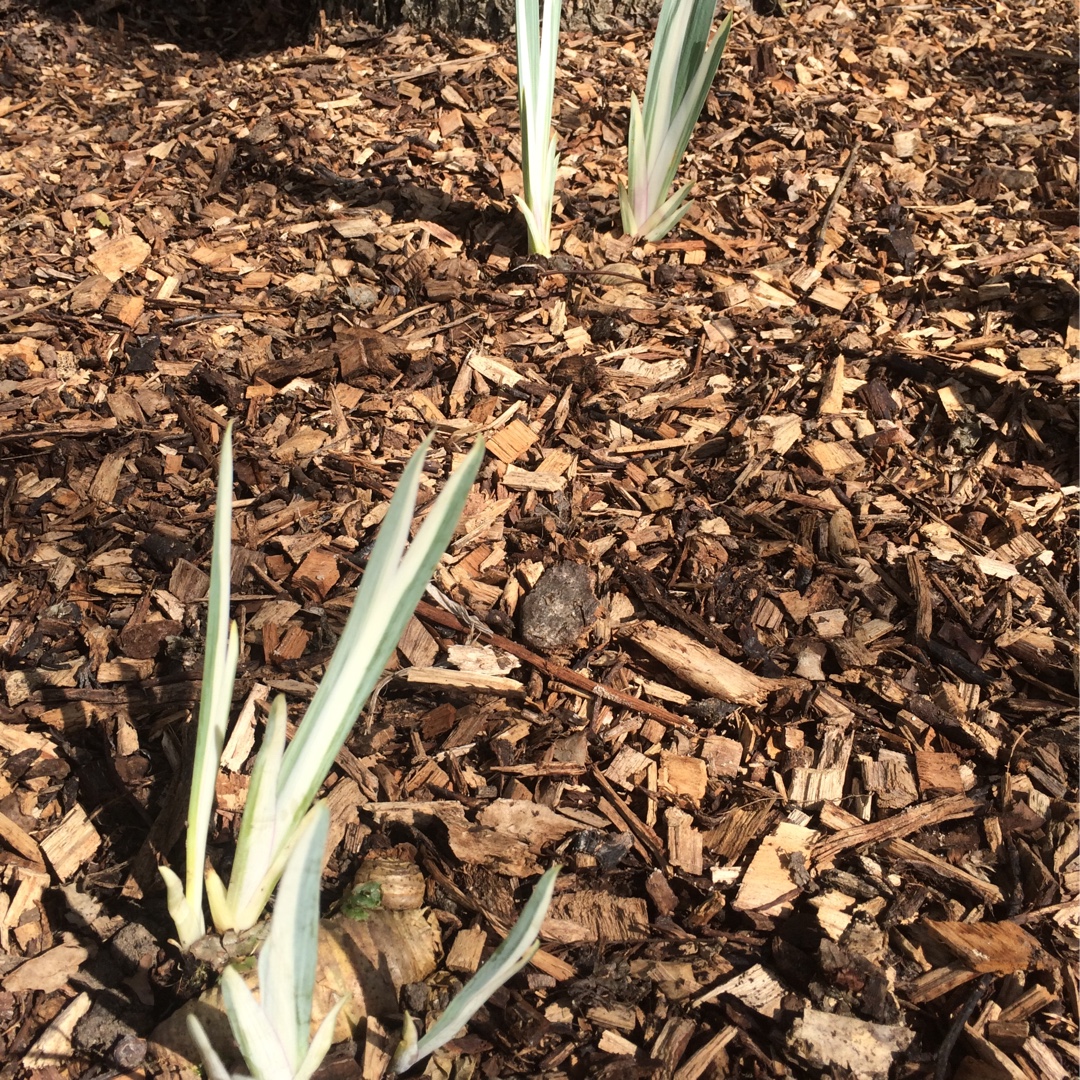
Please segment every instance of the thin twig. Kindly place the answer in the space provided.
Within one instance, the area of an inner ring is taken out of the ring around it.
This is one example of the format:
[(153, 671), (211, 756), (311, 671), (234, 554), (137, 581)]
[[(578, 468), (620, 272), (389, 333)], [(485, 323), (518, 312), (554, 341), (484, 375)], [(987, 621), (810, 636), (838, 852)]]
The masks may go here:
[(852, 145), (842, 173), (832, 191), (819, 220), (815, 238), (809, 249), (809, 262), (812, 266), (818, 261), (825, 244), (825, 235), (829, 222), (842, 193), (849, 181), (853, 171), (856, 160), (862, 148), (862, 140), (857, 138)]
[[(563, 665), (554, 663), (509, 639), (484, 630), (481, 635), (488, 643), (526, 663), (548, 677), (611, 704), (633, 710), (672, 728), (693, 729), (694, 723), (659, 706), (605, 686)], [(416, 608), (417, 615), (430, 622), (461, 633), (470, 633), (470, 628), (462, 623), (456, 616), (422, 600)]]
[(937, 1053), (936, 1065), (934, 1073), (934, 1080), (945, 1080), (948, 1073), (951, 1056), (957, 1042), (973, 1012), (988, 990), (994, 977), (993, 973), (985, 973), (978, 980), (962, 1006), (955, 1015), (948, 1031)]
[(1080, 626), (1080, 616), (1066, 591), (1043, 564), (1039, 562), (1038, 558), (1033, 556), (1020, 566), (1023, 571), (1032, 571), (1058, 611), (1069, 623), (1074, 629)]
[(978, 257), (965, 265), (969, 267), (981, 270), (992, 270), (1050, 252), (1054, 250), (1055, 245), (1048, 240), (1005, 252)]
[(73, 286), (59, 295), (37, 304), (27, 306), (16, 312), (0, 315), (0, 323), (6, 324), (16, 322), (23, 317), (50, 307), (62, 302), (73, 294), (77, 286)]

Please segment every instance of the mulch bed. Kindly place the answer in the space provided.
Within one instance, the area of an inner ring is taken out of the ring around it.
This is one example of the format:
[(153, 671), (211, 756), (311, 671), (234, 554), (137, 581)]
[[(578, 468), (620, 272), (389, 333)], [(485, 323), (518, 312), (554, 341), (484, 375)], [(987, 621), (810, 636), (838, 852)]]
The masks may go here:
[[(556, 108), (562, 155), (553, 258), (524, 258), (513, 46), (324, 21), (310, 42), (222, 60), (107, 13), (100, 25), (0, 3), (0, 1059), (0, 1077), (158, 1076), (143, 1039), (191, 990), (169, 936), (156, 862), (181, 859), (184, 761), (198, 692), (217, 447), (227, 418), (237, 420), (234, 610), (242, 635), (236, 746), (219, 791), (223, 838), (243, 805), (251, 743), (271, 695), (283, 691), (300, 715), (334, 643), (402, 464), (428, 431), (438, 431), (422, 503), (480, 434), (489, 451), (453, 544), (331, 783), (336, 845), (325, 879), (327, 903), (342, 895), (362, 854), (394, 845), (415, 851), (446, 949), (480, 930), (497, 941), (543, 866), (565, 863), (540, 961), (495, 998), (456, 1046), (457, 1076), (938, 1077), (1062, 1080), (1078, 1072), (1077, 589), (1077, 62), (1073, 5), (861, 5), (838, 0), (767, 17), (743, 9), (683, 172), (696, 182), (694, 211), (664, 243), (635, 245), (620, 236), (616, 195), (629, 89), (643, 90), (648, 33), (564, 34)], [(322, 1075), (368, 1077), (362, 1031)]]

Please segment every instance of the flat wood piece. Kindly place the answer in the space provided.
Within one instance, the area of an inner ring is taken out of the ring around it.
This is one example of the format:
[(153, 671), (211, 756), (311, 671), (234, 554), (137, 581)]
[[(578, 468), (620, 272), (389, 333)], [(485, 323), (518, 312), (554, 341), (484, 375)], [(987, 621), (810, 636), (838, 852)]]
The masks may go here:
[(487, 934), (481, 927), (463, 929), (458, 932), (444, 962), (449, 969), (467, 975), (475, 973), (481, 963), (483, 951), (487, 940)]
[(4, 977), (0, 984), (6, 990), (12, 993), (29, 990), (53, 993), (66, 986), (89, 956), (88, 951), (70, 934), (66, 934), (63, 941), (39, 954), (24, 961)]
[(700, 803), (705, 795), (707, 787), (707, 766), (703, 759), (662, 751), (660, 757), (658, 776), (658, 790), (665, 794), (685, 797), (695, 804)]
[(548, 933), (565, 944), (579, 944), (588, 942), (642, 940), (648, 936), (648, 912), (646, 902), (637, 898), (621, 897), (597, 891), (564, 894), (554, 899), (545, 926)]
[(631, 633), (631, 640), (666, 666), (683, 682), (719, 700), (741, 704), (760, 704), (771, 690), (780, 686), (780, 680), (769, 680), (757, 676), (679, 631), (646, 621)]
[(792, 870), (792, 855), (799, 854), (806, 858), (820, 835), (815, 829), (783, 822), (761, 844), (746, 870), (732, 906), (735, 910), (767, 916), (778, 916), (791, 910), (793, 900), (800, 890), (795, 882)]
[(515, 418), (508, 424), (490, 436), (487, 442), (488, 451), (508, 465), (517, 461), (536, 441), (537, 435), (525, 422)]
[(959, 766), (959, 759), (956, 754), (930, 751), (915, 751), (915, 763), (920, 795), (925, 799), (951, 795), (960, 795), (964, 793), (964, 785)]
[(61, 881), (67, 881), (94, 856), (101, 844), (101, 837), (80, 804), (76, 804), (60, 823), (41, 843), (41, 849), (53, 870)]
[(317, 549), (309, 552), (291, 577), (306, 596), (315, 601), (321, 601), (329, 594), (340, 578), (340, 572), (335, 554), (325, 549)]
[(50, 1021), (22, 1058), (21, 1064), (30, 1070), (46, 1070), (54, 1068), (54, 1062), (71, 1059), (74, 1052), (72, 1037), (77, 1024), (92, 1006), (92, 996), (86, 992), (80, 992), (66, 1004), (59, 1014)]
[(981, 973), (1005, 974), (1028, 969), (1040, 951), (1038, 942), (1017, 923), (983, 921), (976, 924), (927, 920), (925, 924), (933, 935), (974, 971)]
[(978, 974), (965, 964), (956, 962), (950, 965), (934, 968), (904, 985), (905, 997), (917, 1004), (933, 1001), (976, 979)]
[(915, 1034), (903, 1025), (874, 1024), (856, 1017), (827, 1013), (807, 1008), (795, 1020), (785, 1040), (789, 1052), (809, 1066), (815, 1068), (844, 1070), (863, 1080), (884, 1080)]
[(756, 964), (708, 991), (707, 995), (702, 995), (696, 1000), (698, 1004), (713, 1000), (720, 995), (729, 995), (748, 1008), (771, 1019), (776, 1019), (782, 1011), (782, 1002), (787, 991), (772, 972), (760, 964)]
[(24, 858), (33, 866), (44, 871), (45, 865), (41, 848), (31, 835), (24, 830), (21, 826), (6, 815), (0, 812), (0, 838), (5, 844)]
[(692, 816), (672, 806), (666, 813), (668, 857), (672, 865), (680, 868), (693, 875), (700, 875), (703, 871), (703, 842), (701, 832), (694, 827)]

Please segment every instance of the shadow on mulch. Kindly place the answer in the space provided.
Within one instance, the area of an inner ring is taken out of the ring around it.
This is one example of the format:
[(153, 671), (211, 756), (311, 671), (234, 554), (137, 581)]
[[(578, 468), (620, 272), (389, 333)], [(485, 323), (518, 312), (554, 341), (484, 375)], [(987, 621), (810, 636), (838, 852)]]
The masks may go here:
[(231, 3), (220, 3), (214, 0), (100, 0), (96, 3), (81, 3), (77, 0), (41, 0), (33, 5), (41, 14), (73, 21), (130, 36), (171, 42), (186, 52), (212, 52), (227, 60), (307, 43), (318, 24), (319, 9), (328, 6), (315, 0), (237, 0)]

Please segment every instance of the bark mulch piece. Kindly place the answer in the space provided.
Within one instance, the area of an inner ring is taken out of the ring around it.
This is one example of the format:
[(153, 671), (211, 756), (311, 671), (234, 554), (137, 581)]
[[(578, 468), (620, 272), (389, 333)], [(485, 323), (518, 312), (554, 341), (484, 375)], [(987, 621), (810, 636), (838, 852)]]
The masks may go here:
[[(0, 1060), (0, 1078), (160, 1074), (142, 1040), (185, 994), (155, 864), (181, 857), (185, 762), (198, 694), (217, 449), (227, 417), (237, 419), (234, 607), (243, 642), (235, 730), (219, 792), (220, 855), (244, 803), (251, 753), (271, 695), (284, 692), (299, 716), (333, 647), (402, 465), (429, 429), (438, 430), (421, 505), (480, 434), (489, 451), (454, 542), (374, 704), (359, 721), (330, 784), (336, 842), (324, 885), (335, 900), (365, 852), (413, 845), (453, 971), (465, 975), (514, 919), (535, 873), (565, 863), (540, 958), (481, 1013), (455, 1047), (488, 1075), (1062, 1078), (1077, 1072), (1077, 414), (1076, 13), (1061, 0), (988, 8), (827, 3), (763, 16), (739, 6), (727, 56), (684, 167), (697, 203), (666, 242), (636, 246), (618, 234), (617, 188), (629, 90), (643, 90), (648, 33), (564, 34), (555, 113), (562, 155), (553, 257), (527, 259), (513, 196), (521, 185), (512, 45), (323, 21), (309, 42), (221, 59), (115, 19), (106, 26), (0, 3)], [(325, 1075), (363, 1075), (363, 1045), (328, 1062)]]

